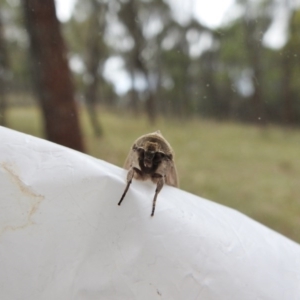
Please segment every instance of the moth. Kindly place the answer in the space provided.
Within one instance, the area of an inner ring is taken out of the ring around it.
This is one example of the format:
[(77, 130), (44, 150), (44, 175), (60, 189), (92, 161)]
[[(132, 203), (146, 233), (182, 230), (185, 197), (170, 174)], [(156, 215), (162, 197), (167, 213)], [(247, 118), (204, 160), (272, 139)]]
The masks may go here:
[(157, 197), (165, 183), (171, 186), (178, 187), (179, 185), (177, 173), (174, 158), (174, 152), (171, 146), (168, 142), (162, 135), (158, 129), (158, 131), (141, 136), (136, 140), (130, 150), (124, 165), (124, 169), (128, 170), (127, 177), (127, 184), (125, 189), (118, 204), (120, 206), (129, 188), (133, 178), (140, 180), (150, 180), (157, 185), (156, 186), (155, 194), (153, 200), (151, 217), (154, 215)]

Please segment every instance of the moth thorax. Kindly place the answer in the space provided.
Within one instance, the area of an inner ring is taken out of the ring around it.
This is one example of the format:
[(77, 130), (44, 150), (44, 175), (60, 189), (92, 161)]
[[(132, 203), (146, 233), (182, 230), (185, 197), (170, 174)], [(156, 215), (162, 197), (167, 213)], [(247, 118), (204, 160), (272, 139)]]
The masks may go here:
[(157, 143), (153, 142), (148, 142), (148, 140), (145, 144), (145, 152), (156, 152), (160, 149), (157, 148), (159, 148)]
[(153, 159), (155, 155), (155, 154), (158, 150), (158, 144), (156, 143), (151, 142), (147, 142), (145, 143), (144, 154), (144, 166), (147, 168), (152, 168), (153, 164)]

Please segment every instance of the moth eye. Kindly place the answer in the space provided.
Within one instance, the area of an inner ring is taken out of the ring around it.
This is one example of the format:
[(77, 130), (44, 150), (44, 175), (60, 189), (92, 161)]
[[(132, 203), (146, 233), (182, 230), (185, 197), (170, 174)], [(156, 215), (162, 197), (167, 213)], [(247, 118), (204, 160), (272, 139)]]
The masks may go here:
[(144, 149), (142, 148), (137, 148), (138, 153), (141, 155), (145, 154), (144, 153)]
[(160, 152), (156, 152), (155, 155), (154, 159), (157, 160), (161, 160), (165, 155), (164, 154)]

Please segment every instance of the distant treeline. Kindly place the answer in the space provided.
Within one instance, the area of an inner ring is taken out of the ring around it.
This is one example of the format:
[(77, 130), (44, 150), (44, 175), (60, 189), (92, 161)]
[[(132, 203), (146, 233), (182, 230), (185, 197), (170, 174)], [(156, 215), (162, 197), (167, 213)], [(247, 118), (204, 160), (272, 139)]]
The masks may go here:
[[(270, 122), (291, 125), (300, 125), (300, 8), (287, 1), (278, 8), (275, 1), (267, 0), (256, 1), (236, 0), (235, 7), (239, 12), (239, 16), (217, 29), (208, 28), (192, 17), (184, 23), (177, 20), (169, 1), (157, 0), (133, 0), (129, 1), (115, 0), (87, 0), (77, 2), (70, 20), (61, 25), (68, 52), (69, 65), (72, 71), (76, 95), (91, 108), (98, 104), (123, 107), (136, 113), (145, 112), (153, 123), (158, 115), (187, 118), (191, 115), (226, 120), (226, 119), (265, 124)], [(29, 45), (28, 33), (24, 25), (23, 11), (18, 1), (10, 1), (0, 0), (1, 6), (0, 25), (0, 99), (10, 93), (20, 92), (20, 87), (24, 87), (25, 92), (31, 85), (31, 66), (28, 59)], [(279, 10), (284, 11), (287, 21), (286, 43), (279, 49), (267, 48), (265, 41), (265, 34), (276, 19)], [(128, 90), (123, 94), (117, 93), (107, 73), (115, 65), (120, 70), (114, 73), (117, 78), (113, 78), (121, 86), (127, 82)], [(11, 103), (0, 100), (0, 110)]]

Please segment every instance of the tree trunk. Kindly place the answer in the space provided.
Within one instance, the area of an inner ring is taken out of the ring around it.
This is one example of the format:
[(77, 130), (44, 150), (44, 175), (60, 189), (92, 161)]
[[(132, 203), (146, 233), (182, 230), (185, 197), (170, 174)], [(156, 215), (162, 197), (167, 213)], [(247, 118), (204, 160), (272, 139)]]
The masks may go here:
[(283, 104), (283, 120), (284, 124), (289, 125), (290, 125), (295, 122), (294, 121), (294, 110), (292, 98), (293, 98), (292, 91), (290, 86), (291, 76), (291, 63), (292, 63), (288, 55), (288, 53), (284, 53), (284, 55), (282, 61), (282, 90), (283, 96), (282, 94)]
[(6, 109), (7, 105), (6, 98), (6, 73), (8, 69), (8, 60), (3, 31), (3, 26), (1, 17), (1, 13), (0, 16), (0, 125), (5, 126), (7, 122), (6, 121)]
[(129, 106), (132, 110), (135, 116), (138, 116), (139, 114), (139, 97), (137, 92), (135, 88), (135, 82), (134, 67), (132, 63), (131, 61), (129, 64), (129, 65), (131, 84), (132, 85), (129, 96), (130, 98)]
[(145, 92), (146, 97), (145, 101), (145, 105), (146, 113), (151, 124), (155, 123), (157, 113), (156, 106), (156, 101), (155, 96), (152, 90), (150, 85), (149, 70), (147, 65), (142, 56), (142, 53), (145, 47), (146, 43), (145, 38), (143, 34), (143, 29), (140, 24), (138, 16), (138, 6), (139, 1), (132, 0), (127, 2), (122, 5), (122, 8), (119, 14), (120, 18), (123, 22), (127, 28), (131, 35), (134, 41), (134, 47), (131, 52), (130, 59), (129, 57), (130, 63), (129, 69), (135, 70), (141, 73), (144, 77), (147, 84), (147, 89)]
[(36, 84), (37, 92), (44, 116), (46, 136), (51, 141), (84, 152), (84, 147), (79, 122), (78, 111), (74, 99), (74, 94), (64, 41), (61, 34), (59, 21), (56, 16), (54, 0), (22, 0), (28, 32), (29, 33), (32, 61), (34, 79)]
[(248, 21), (244, 20), (245, 35), (246, 43), (246, 48), (248, 52), (249, 61), (251, 66), (253, 70), (252, 83), (254, 87), (254, 92), (251, 98), (251, 110), (250, 117), (252, 122), (262, 125), (266, 124), (264, 104), (263, 103), (262, 90), (261, 85), (262, 87), (261, 54), (261, 43), (255, 39), (255, 34), (257, 30), (256, 25), (257, 27), (256, 21), (252, 19)]
[(92, 0), (91, 2), (93, 9), (93, 13), (90, 22), (89, 35), (87, 43), (88, 45), (87, 49), (88, 53), (87, 60), (87, 70), (92, 80), (88, 83), (85, 94), (86, 102), (91, 123), (94, 130), (94, 134), (98, 137), (103, 135), (103, 130), (97, 115), (97, 111), (96, 107), (98, 95), (99, 79), (98, 69), (101, 56), (101, 47), (99, 39), (99, 33), (104, 31), (105, 21), (106, 3), (100, 3), (96, 0)]

